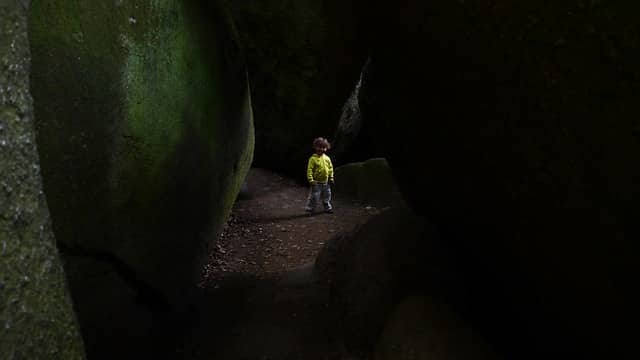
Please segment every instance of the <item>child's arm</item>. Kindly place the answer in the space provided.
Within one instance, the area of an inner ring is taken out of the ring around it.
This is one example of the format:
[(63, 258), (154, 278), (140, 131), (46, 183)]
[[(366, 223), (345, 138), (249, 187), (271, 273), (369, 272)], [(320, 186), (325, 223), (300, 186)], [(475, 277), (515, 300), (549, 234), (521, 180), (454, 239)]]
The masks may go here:
[(313, 158), (309, 158), (307, 170), (307, 179), (310, 184), (313, 183), (314, 179), (313, 178)]
[(330, 183), (334, 183), (334, 174), (333, 167), (332, 163), (330, 159), (328, 159), (328, 178)]

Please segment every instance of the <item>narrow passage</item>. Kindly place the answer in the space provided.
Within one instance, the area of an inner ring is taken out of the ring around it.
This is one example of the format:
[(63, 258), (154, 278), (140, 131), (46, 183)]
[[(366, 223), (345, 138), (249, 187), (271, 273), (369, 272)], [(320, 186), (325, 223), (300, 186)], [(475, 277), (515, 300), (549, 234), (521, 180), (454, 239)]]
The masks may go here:
[(203, 301), (200, 319), (189, 339), (194, 343), (186, 345), (190, 353), (187, 357), (192, 359), (275, 360), (298, 359), (343, 359), (332, 335), (332, 324), (328, 323), (327, 309), (328, 295), (326, 288), (314, 281), (313, 266), (316, 257), (324, 245), (337, 234), (354, 229), (382, 210), (377, 208), (336, 196), (334, 200), (335, 214), (320, 213), (309, 217), (303, 211), (308, 189), (292, 180), (262, 169), (252, 169), (248, 177), (248, 196), (242, 197), (236, 202), (230, 219), (216, 246), (211, 251), (200, 285), (208, 294)]

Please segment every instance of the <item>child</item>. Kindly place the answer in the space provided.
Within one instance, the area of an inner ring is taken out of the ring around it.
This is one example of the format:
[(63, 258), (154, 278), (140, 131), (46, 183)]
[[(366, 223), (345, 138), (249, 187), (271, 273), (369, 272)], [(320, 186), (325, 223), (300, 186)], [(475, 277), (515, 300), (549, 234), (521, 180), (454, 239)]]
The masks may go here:
[(333, 213), (333, 208), (331, 202), (331, 191), (329, 183), (333, 184), (334, 180), (332, 163), (330, 159), (325, 153), (331, 147), (327, 139), (320, 137), (313, 141), (314, 154), (309, 158), (307, 172), (307, 178), (310, 184), (310, 190), (305, 210), (310, 215), (313, 213), (321, 195), (325, 212), (329, 213)]

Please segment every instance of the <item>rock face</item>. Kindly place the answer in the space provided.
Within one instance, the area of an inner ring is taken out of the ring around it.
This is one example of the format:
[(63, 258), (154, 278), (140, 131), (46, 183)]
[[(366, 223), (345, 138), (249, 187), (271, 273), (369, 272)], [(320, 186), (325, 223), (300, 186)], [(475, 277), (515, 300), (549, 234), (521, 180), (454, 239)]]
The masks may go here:
[(84, 353), (81, 339), (51, 227), (48, 209), (42, 190), (39, 161), (36, 148), (31, 95), (28, 88), (29, 66), (29, 46), (27, 36), (27, 20), (28, 2), (13, 0), (0, 2), (0, 197), (0, 325), (0, 359), (84, 359)]
[(359, 91), (361, 84), (361, 79), (359, 79), (352, 93), (343, 105), (342, 112), (335, 134), (333, 137), (332, 151), (332, 155), (337, 158), (343, 158), (358, 137), (363, 127), (361, 113), (359, 103)]
[[(332, 321), (335, 325), (335, 336), (342, 341), (349, 351), (355, 354), (365, 354), (373, 348), (385, 326), (388, 317), (394, 308), (407, 294), (422, 290), (427, 283), (432, 291), (444, 294), (443, 287), (449, 287), (454, 276), (454, 271), (446, 271), (447, 280), (438, 275), (446, 267), (452, 265), (440, 260), (445, 259), (446, 250), (438, 244), (436, 232), (406, 208), (395, 208), (384, 211), (351, 233), (339, 235), (328, 243), (318, 256), (315, 268), (318, 281), (329, 286), (330, 300), (329, 304)], [(423, 254), (419, 259), (415, 254)]]
[(255, 165), (262, 167), (284, 171), (304, 179), (304, 171), (314, 137), (320, 136), (330, 138), (334, 134), (341, 115), (342, 106), (357, 82), (360, 71), (366, 60), (365, 44), (359, 42), (357, 8), (348, 2), (331, 0), (320, 2), (309, 0), (268, 0), (264, 1), (230, 1), (234, 17), (247, 58), (255, 113), (256, 139)]
[(343, 196), (366, 202), (371, 204), (392, 205), (403, 205), (404, 201), (398, 189), (390, 167), (384, 158), (374, 158), (363, 162), (351, 163), (335, 168), (335, 173), (336, 183), (333, 187), (337, 196)]
[(332, 144), (331, 155), (338, 164), (343, 164), (364, 161), (371, 158), (381, 157), (385, 157), (384, 143), (375, 132), (375, 124), (371, 124), (364, 121), (360, 107), (360, 101), (364, 101), (369, 102), (375, 100), (361, 92), (363, 78), (366, 78), (369, 71), (370, 61), (368, 59), (362, 70), (361, 76), (351, 94), (344, 104), (342, 109), (342, 113), (335, 133), (332, 138)]
[[(467, 260), (470, 283), (477, 283), (470, 295), (484, 329), (520, 358), (593, 357), (637, 358), (637, 349), (624, 329), (632, 327), (630, 293), (637, 267), (630, 248), (639, 236), (637, 222), (640, 209), (638, 119), (640, 115), (637, 61), (640, 57), (640, 40), (635, 17), (640, 5), (631, 1), (612, 3), (593, 1), (544, 2), (474, 1), (406, 1), (401, 8), (375, 1), (370, 10), (384, 15), (384, 23), (371, 27), (373, 43), (370, 73), (363, 80), (361, 93), (377, 100), (360, 102), (365, 123), (378, 123), (378, 134), (387, 144), (387, 159), (397, 175), (401, 188), (416, 210), (435, 222), (459, 249), (459, 254)], [(414, 131), (420, 122), (427, 131)], [(518, 349), (530, 349), (529, 354), (518, 354)]]
[(45, 191), (51, 210), (54, 231), (64, 252), (75, 302), (88, 347), (98, 355), (110, 333), (144, 335), (152, 325), (154, 311), (188, 301), (188, 290), (194, 286), (208, 245), (225, 220), (252, 160), (253, 148), (252, 114), (245, 69), (227, 16), (216, 3), (192, 1), (137, 1), (79, 2), (64, 0), (34, 1), (29, 20), (33, 58), (32, 85), (37, 123), (37, 138), (42, 164)]

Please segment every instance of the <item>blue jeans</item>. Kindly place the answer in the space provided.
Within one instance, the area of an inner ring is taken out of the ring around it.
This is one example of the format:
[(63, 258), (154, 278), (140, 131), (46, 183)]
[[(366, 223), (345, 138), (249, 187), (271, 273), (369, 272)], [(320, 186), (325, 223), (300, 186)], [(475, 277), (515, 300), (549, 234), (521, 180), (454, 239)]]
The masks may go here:
[(325, 212), (333, 209), (331, 202), (331, 189), (329, 183), (323, 183), (315, 182), (311, 184), (311, 185), (307, 202), (305, 209), (306, 211), (310, 212), (314, 211), (315, 207), (319, 202), (321, 197)]

